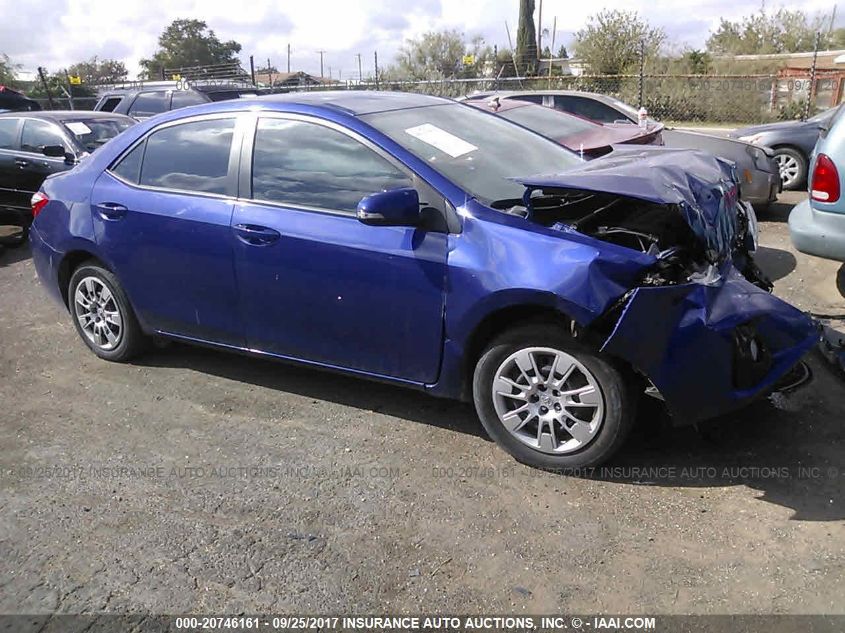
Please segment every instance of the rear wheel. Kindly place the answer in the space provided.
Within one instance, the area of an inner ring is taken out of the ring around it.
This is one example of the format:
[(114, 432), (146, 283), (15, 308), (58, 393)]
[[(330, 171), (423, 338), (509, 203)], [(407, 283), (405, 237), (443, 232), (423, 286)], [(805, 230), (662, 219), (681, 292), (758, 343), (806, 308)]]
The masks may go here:
[(623, 443), (635, 419), (635, 402), (624, 376), (613, 364), (554, 325), (535, 325), (516, 328), (500, 336), (487, 347), (477, 364), (473, 380), (473, 397), (478, 415), (487, 433), (518, 460), (529, 465), (546, 469), (563, 469), (598, 465), (611, 457)]
[(779, 168), (783, 189), (788, 190), (794, 190), (800, 188), (805, 181), (807, 174), (807, 161), (801, 152), (795, 149), (787, 147), (774, 148), (775, 159)]
[(110, 361), (123, 362), (129, 360), (143, 350), (146, 340), (123, 290), (115, 276), (108, 270), (95, 263), (87, 263), (79, 267), (73, 274), (69, 283), (68, 298), (69, 307), (77, 332), (89, 348), (99, 357)]

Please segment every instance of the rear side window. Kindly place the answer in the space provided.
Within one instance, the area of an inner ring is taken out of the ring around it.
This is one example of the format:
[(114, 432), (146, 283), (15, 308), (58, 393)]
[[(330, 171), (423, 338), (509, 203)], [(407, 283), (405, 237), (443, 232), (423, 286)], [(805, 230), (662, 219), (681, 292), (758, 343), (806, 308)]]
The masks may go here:
[(169, 110), (169, 96), (167, 92), (143, 92), (138, 94), (129, 111), (130, 116), (139, 117), (149, 117), (159, 113)]
[(567, 96), (555, 95), (555, 108), (595, 121), (603, 123), (612, 123), (616, 121), (627, 121), (627, 117), (621, 113), (607, 105), (598, 101), (592, 99), (572, 96)]
[(0, 118), (0, 149), (14, 149), (15, 145), (17, 128), (19, 119), (14, 118)]
[(60, 146), (65, 147), (64, 139), (55, 126), (47, 122), (34, 119), (25, 119), (21, 140), (21, 150), (29, 152), (40, 152), (46, 146)]
[(122, 99), (122, 97), (109, 97), (104, 100), (98, 110), (105, 112), (113, 112)]
[(139, 180), (141, 185), (186, 191), (234, 195), (228, 176), (230, 153), (235, 123), (234, 117), (190, 122), (171, 126), (153, 132), (147, 139)]
[(362, 143), (336, 130), (315, 123), (278, 119), (263, 118), (259, 120), (255, 141), (252, 174), (253, 198), (297, 206), (313, 207), (354, 214), (361, 199), (375, 192), (411, 186), (410, 179), (384, 158)]
[(172, 93), (172, 98), (171, 109), (175, 109), (209, 102), (204, 96), (192, 90), (179, 90)]

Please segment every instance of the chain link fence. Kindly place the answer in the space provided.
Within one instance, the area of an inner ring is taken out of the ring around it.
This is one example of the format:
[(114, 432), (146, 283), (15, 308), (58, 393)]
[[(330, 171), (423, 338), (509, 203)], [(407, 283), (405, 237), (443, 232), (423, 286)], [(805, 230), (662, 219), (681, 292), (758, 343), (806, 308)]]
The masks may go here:
[[(842, 98), (845, 72), (818, 76), (813, 80), (809, 71), (788, 76), (768, 75), (641, 75), (599, 76), (592, 75), (519, 78), (448, 79), (421, 81), (388, 79), (326, 83), (313, 86), (254, 90), (260, 93), (300, 90), (380, 90), (413, 92), (455, 98), (478, 92), (502, 90), (565, 90), (595, 92), (615, 97), (634, 107), (645, 106), (652, 118), (669, 123), (730, 126), (801, 118), (808, 99), (812, 100), (812, 113), (838, 104)], [(53, 97), (52, 109), (92, 110), (97, 101), (96, 97), (62, 98)], [(45, 99), (38, 99), (43, 108), (50, 109), (50, 103)]]

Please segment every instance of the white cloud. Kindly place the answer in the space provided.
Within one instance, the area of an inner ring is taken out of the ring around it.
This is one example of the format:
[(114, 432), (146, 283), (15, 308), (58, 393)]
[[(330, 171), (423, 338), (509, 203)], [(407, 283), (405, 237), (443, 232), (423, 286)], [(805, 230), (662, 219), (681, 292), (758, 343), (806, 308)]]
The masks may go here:
[[(365, 72), (373, 68), (373, 50), (378, 50), (382, 65), (391, 62), (404, 40), (432, 29), (458, 28), (469, 36), (480, 34), (490, 43), (506, 46), (505, 20), (510, 26), (514, 38), (518, 7), (516, 0), (420, 0), (414, 3), (377, 0), (318, 0), (282, 3), (277, 0), (252, 0), (242, 3), (219, 0), (33, 0), (0, 0), (0, 50), (29, 71), (40, 65), (54, 71), (94, 55), (122, 59), (133, 74), (138, 70), (138, 60), (155, 52), (158, 34), (175, 18), (198, 18), (206, 21), (222, 40), (234, 39), (243, 45), (242, 58), (246, 67), (250, 53), (261, 66), (269, 58), (282, 71), (286, 66), (286, 45), (292, 45), (292, 68), (319, 74), (319, 50), (325, 50), (324, 71), (349, 77), (358, 73), (355, 53), (362, 53)], [(543, 27), (551, 28), (553, 17), (557, 16), (557, 42), (570, 45), (572, 34), (583, 26), (589, 15), (605, 7), (637, 11), (654, 25), (663, 26), (678, 43), (701, 48), (710, 30), (718, 26), (720, 16), (735, 19), (759, 9), (759, 0), (608, 0), (602, 5), (561, 0), (543, 0)], [(831, 10), (829, 0), (806, 0), (786, 7), (811, 12)]]

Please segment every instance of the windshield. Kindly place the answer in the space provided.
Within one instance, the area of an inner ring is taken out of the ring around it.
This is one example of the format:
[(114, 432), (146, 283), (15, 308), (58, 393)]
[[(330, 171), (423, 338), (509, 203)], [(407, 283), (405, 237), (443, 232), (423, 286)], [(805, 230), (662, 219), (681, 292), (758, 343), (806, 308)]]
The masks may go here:
[(593, 131), (601, 127), (597, 124), (589, 122), (574, 116), (568, 116), (550, 108), (539, 106), (527, 106), (525, 107), (513, 108), (501, 113), (502, 117), (526, 127), (544, 136), (554, 139), (560, 139), (565, 136)]
[(459, 103), (381, 112), (361, 116), (361, 118), (382, 132), (483, 203), (521, 198), (525, 187), (511, 179), (542, 173), (560, 172), (581, 162), (578, 156), (554, 142), (500, 118)]
[(73, 133), (76, 138), (90, 153), (131, 126), (134, 122), (121, 119), (87, 119), (66, 119), (61, 122)]

